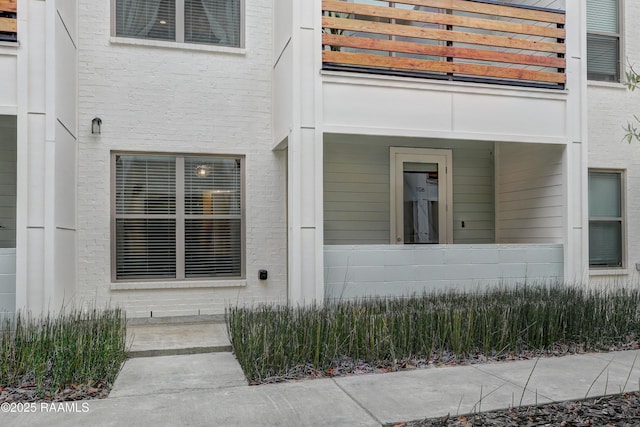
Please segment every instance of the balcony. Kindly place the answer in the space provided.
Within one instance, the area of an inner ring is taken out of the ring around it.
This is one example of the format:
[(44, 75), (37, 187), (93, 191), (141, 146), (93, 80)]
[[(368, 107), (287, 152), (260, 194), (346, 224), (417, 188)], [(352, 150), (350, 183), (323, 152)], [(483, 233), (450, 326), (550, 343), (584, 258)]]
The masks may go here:
[[(566, 82), (565, 10), (534, 7), (534, 1), (526, 0), (516, 4), (487, 0), (399, 0), (391, 2), (372, 0), (323, 0), (323, 23), (323, 69), (426, 78), (560, 89), (564, 89)], [(564, 1), (558, 0), (550, 3), (564, 8)]]
[(17, 42), (17, 11), (16, 0), (0, 0), (0, 42)]

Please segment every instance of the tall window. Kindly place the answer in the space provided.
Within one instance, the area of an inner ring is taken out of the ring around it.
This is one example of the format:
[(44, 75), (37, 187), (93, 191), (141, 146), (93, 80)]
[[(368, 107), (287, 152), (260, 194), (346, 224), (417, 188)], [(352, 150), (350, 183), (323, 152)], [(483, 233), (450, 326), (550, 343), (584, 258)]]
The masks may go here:
[(238, 47), (242, 45), (241, 35), (242, 7), (242, 0), (115, 0), (115, 35), (119, 37), (127, 37), (147, 39), (165, 40), (188, 43), (197, 43)]
[(113, 246), (114, 278), (120, 280), (217, 278), (222, 277), (243, 277), (242, 245), (242, 217), (243, 205), (242, 182), (242, 159), (223, 157), (192, 157), (178, 156), (114, 154), (115, 180), (115, 202), (112, 208), (115, 229)]
[(591, 170), (589, 174), (589, 265), (593, 268), (612, 268), (624, 266), (623, 256), (624, 252), (624, 221), (623, 174), (619, 171), (601, 171)]
[(606, 81), (620, 81), (622, 56), (621, 51), (621, 0), (587, 0), (587, 67), (588, 79)]

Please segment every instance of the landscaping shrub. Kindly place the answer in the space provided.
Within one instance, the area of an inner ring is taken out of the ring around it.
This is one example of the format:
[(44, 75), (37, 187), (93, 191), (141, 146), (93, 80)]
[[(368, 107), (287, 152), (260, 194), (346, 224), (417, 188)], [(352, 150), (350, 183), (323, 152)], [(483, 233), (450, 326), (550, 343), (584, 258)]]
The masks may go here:
[(119, 309), (95, 310), (74, 310), (54, 316), (48, 315), (41, 318), (34, 317), (30, 314), (18, 313), (14, 319), (6, 319), (0, 326), (0, 387), (18, 387), (28, 384), (35, 385), (39, 398), (51, 397), (66, 386), (83, 384), (92, 386), (100, 382), (112, 384), (120, 369), (125, 358), (126, 336), (126, 321), (124, 313)]
[(586, 351), (600, 350), (627, 343), (636, 336), (640, 325), (640, 292), (636, 290), (595, 291), (577, 287), (556, 285), (552, 286), (525, 286), (514, 288), (498, 288), (476, 293), (434, 293), (406, 298), (378, 298), (327, 303), (323, 306), (297, 307), (270, 305), (251, 307), (230, 307), (226, 313), (228, 333), (236, 356), (250, 382), (260, 382), (267, 378), (286, 376), (294, 368), (305, 365), (324, 371), (332, 367), (339, 359), (344, 357), (369, 363), (407, 360), (413, 357), (429, 357), (450, 353), (460, 358), (479, 353), (491, 355), (537, 350), (549, 350), (558, 345), (576, 345)]

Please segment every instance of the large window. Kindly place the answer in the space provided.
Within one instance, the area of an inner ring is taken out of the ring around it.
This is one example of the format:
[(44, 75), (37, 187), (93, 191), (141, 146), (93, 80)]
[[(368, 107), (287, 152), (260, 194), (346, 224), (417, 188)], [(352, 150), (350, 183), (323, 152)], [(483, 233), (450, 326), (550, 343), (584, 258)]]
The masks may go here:
[(621, 61), (621, 0), (587, 0), (587, 66), (588, 80), (612, 81), (616, 82), (620, 80), (622, 66)]
[(591, 268), (619, 268), (624, 267), (624, 202), (623, 191), (624, 183), (622, 171), (606, 171), (590, 170), (589, 175), (589, 264)]
[(115, 179), (113, 192), (115, 199), (112, 206), (113, 226), (113, 275), (115, 280), (176, 279), (243, 277), (243, 228), (242, 159), (227, 157), (198, 157), (137, 154), (114, 154), (113, 158)]
[(125, 37), (173, 41), (185, 43), (197, 43), (238, 47), (242, 46), (242, 0), (115, 0), (115, 35), (119, 37)]

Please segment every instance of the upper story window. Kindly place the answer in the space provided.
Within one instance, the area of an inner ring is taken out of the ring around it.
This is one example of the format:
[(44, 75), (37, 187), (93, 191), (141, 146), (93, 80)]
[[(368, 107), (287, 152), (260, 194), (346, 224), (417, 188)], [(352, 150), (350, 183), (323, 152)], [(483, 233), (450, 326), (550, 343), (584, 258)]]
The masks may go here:
[(621, 0), (587, 0), (587, 67), (588, 79), (595, 80), (616, 82), (620, 81), (622, 56), (621, 51)]
[(193, 43), (237, 47), (242, 47), (242, 0), (115, 0), (115, 36), (157, 40), (173, 41), (183, 43)]

